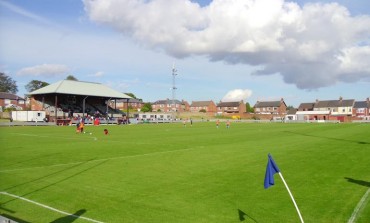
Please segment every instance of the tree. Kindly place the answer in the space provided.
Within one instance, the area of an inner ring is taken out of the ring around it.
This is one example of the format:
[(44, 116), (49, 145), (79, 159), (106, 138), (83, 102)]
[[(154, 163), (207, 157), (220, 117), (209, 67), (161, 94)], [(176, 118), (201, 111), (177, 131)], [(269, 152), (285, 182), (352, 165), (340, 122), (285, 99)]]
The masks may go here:
[(16, 81), (15, 81), (4, 73), (0, 72), (0, 92), (5, 92), (15, 94), (18, 92), (18, 87), (17, 89)]
[(133, 93), (124, 93), (127, 95), (142, 102), (142, 99), (137, 98)]
[(68, 75), (66, 78), (66, 80), (78, 81), (78, 79), (72, 75)]
[(124, 93), (127, 95), (133, 98), (137, 99), (135, 95), (132, 93)]
[(49, 85), (49, 83), (37, 80), (33, 80), (29, 82), (25, 87), (28, 92), (31, 92), (41, 88)]
[(151, 112), (152, 111), (152, 107), (150, 103), (144, 103), (144, 104), (141, 109), (141, 111), (146, 112)]
[(247, 101), (246, 106), (246, 111), (249, 113), (254, 113), (254, 108), (250, 106), (250, 105)]

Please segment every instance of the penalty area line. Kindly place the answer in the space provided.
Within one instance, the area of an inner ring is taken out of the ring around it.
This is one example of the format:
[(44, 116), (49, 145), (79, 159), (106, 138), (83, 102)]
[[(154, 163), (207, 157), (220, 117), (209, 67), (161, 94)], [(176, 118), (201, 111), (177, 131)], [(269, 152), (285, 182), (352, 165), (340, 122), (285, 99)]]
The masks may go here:
[(370, 192), (370, 187), (363, 196), (357, 205), (350, 218), (348, 221), (348, 223), (354, 223), (356, 219), (358, 214), (359, 214), (366, 203), (367, 203)]
[(6, 195), (11, 197), (15, 198), (31, 203), (39, 206), (53, 211), (56, 212), (69, 216), (86, 220), (92, 222), (98, 223), (102, 223), (104, 222), (99, 221), (89, 218), (72, 214), (72, 213), (65, 212), (49, 206), (33, 201), (20, 196), (19, 196), (5, 192), (0, 192), (0, 194)]

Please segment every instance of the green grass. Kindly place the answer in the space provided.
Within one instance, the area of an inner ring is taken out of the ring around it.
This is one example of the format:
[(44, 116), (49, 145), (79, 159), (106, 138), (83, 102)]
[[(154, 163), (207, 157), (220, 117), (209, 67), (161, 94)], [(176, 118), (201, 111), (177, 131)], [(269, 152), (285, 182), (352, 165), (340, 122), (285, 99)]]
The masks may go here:
[[(69, 213), (75, 213), (80, 210), (84, 210), (81, 216), (105, 222), (149, 222), (154, 223), (171, 222), (240, 222), (239, 213), (245, 213), (243, 222), (299, 222), (298, 216), (280, 177), (275, 175), (275, 186), (265, 190), (263, 184), (268, 152), (272, 154), (291, 190), (300, 209), (305, 222), (347, 222), (359, 201), (370, 187), (370, 124), (293, 124), (271, 123), (262, 124), (232, 123), (231, 128), (227, 130), (222, 122), (219, 129), (212, 123), (195, 123), (184, 128), (182, 124), (156, 124), (121, 126), (87, 126), (85, 130), (93, 134), (75, 134), (75, 127), (0, 127), (0, 190), (38, 202)], [(89, 222), (81, 218), (75, 219), (18, 199), (0, 194), (0, 214), (31, 222)], [(367, 222), (370, 218), (370, 201), (360, 211), (356, 222)], [(110, 135), (103, 135), (103, 128), (109, 128)]]

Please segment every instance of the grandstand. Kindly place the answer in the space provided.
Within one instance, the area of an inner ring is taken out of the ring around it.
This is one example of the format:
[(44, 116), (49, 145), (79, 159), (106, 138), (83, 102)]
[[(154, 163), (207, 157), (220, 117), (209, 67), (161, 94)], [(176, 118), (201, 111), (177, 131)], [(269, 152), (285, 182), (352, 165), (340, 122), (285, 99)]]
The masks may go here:
[(31, 110), (45, 111), (50, 121), (56, 122), (59, 120), (73, 119), (73, 117), (99, 117), (112, 119), (121, 117), (128, 116), (128, 111), (126, 113), (116, 108), (116, 100), (127, 99), (127, 102), (131, 97), (108, 87), (98, 83), (67, 80), (62, 80), (29, 93), (31, 106)]

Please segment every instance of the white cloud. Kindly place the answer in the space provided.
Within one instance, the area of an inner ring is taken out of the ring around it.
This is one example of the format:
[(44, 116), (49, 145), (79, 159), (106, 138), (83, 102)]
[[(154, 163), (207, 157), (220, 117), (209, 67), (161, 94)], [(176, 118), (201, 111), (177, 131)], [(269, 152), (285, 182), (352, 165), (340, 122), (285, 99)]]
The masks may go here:
[(43, 64), (41, 65), (35, 65), (37, 66), (23, 68), (17, 72), (17, 75), (21, 76), (25, 76), (29, 75), (30, 76), (34, 76), (53, 77), (66, 75), (69, 71), (69, 69), (67, 66), (58, 64)]
[(229, 102), (242, 101), (240, 100), (246, 101), (252, 94), (252, 90), (246, 89), (235, 89), (230, 91), (222, 98), (223, 103), (224, 102)]
[(129, 36), (144, 46), (165, 51), (167, 54), (177, 57), (185, 57), (193, 55), (205, 55), (212, 61), (225, 61), (232, 64), (242, 63), (263, 67), (254, 74), (258, 75), (267, 75), (279, 73), (285, 82), (293, 84), (302, 89), (314, 89), (332, 85), (338, 82), (357, 82), (369, 79), (370, 73), (367, 63), (370, 53), (368, 49), (370, 44), (370, 15), (352, 16), (346, 8), (336, 3), (325, 4), (319, 3), (306, 4), (302, 7), (295, 3), (282, 0), (213, 0), (207, 7), (200, 7), (198, 3), (193, 3), (189, 0), (153, 0), (149, 1), (129, 0), (84, 0), (85, 10), (92, 21), (112, 27), (122, 33)]

